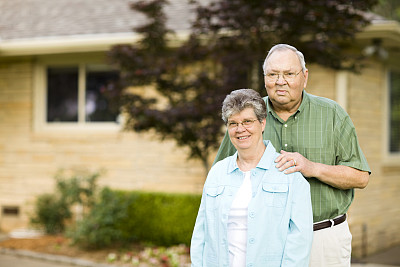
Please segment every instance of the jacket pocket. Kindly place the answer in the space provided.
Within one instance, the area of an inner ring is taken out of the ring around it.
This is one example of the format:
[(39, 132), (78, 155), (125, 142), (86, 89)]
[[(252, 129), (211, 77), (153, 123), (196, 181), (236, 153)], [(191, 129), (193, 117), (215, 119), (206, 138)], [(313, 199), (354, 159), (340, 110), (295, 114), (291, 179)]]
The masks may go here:
[(213, 197), (217, 197), (217, 196), (222, 194), (224, 192), (225, 186), (216, 186), (214, 187), (210, 187), (206, 188), (206, 192), (207, 196)]
[(263, 192), (265, 197), (266, 203), (267, 206), (278, 207), (282, 208), (286, 206), (287, 199), (288, 195), (288, 184), (265, 183), (264, 183), (262, 185)]
[(206, 188), (205, 193), (206, 191), (206, 210), (208, 211), (218, 210), (222, 202), (222, 197), (224, 193), (225, 189), (225, 186), (213, 186), (215, 187), (210, 187)]

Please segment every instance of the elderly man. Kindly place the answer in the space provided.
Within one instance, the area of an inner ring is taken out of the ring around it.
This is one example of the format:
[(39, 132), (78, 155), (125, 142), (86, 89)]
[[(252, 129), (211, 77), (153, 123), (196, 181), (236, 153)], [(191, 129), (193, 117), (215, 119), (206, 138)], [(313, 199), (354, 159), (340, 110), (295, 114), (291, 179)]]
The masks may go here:
[[(266, 91), (268, 95), (265, 99), (267, 105), (268, 113), (265, 130), (263, 134), (264, 139), (272, 141), (273, 146), (282, 153), (276, 160), (276, 166), (279, 170), (289, 173), (300, 171), (310, 184), (313, 210), (314, 230), (313, 242), (310, 260), (310, 266), (314, 267), (335, 266), (350, 266), (351, 248), (351, 235), (346, 218), (346, 214), (354, 198), (354, 188), (364, 188), (368, 183), (370, 171), (368, 164), (359, 145), (354, 125), (346, 112), (335, 102), (329, 99), (308, 94), (305, 90), (308, 78), (308, 73), (303, 54), (294, 47), (286, 44), (278, 44), (271, 48), (263, 64)], [(215, 162), (233, 154), (235, 150), (226, 134), (219, 150)]]

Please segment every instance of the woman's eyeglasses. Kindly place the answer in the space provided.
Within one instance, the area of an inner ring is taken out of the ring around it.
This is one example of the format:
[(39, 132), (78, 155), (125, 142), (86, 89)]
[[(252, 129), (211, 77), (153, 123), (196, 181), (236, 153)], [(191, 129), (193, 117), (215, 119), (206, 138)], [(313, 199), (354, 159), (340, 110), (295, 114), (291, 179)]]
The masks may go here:
[(247, 119), (240, 122), (229, 122), (227, 123), (227, 127), (230, 129), (235, 129), (241, 125), (245, 128), (246, 128), (246, 129), (251, 127), (256, 120), (257, 122), (257, 119), (251, 120)]

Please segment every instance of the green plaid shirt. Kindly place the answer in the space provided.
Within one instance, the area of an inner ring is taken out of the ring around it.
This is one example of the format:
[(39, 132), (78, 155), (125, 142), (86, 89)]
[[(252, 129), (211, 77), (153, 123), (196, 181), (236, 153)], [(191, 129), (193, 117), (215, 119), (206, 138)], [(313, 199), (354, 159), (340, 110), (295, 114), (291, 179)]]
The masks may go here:
[[(312, 95), (303, 91), (303, 100), (297, 112), (290, 117), (286, 122), (279, 118), (272, 108), (266, 96), (265, 100), (267, 104), (268, 114), (265, 130), (263, 136), (265, 140), (270, 140), (278, 152), (282, 149), (289, 152), (298, 152), (311, 161), (331, 165), (343, 165), (370, 172), (369, 166), (363, 153), (359, 145), (354, 125), (346, 112), (335, 102), (329, 99)], [(335, 188), (322, 182), (315, 178), (307, 178), (310, 184), (312, 201), (314, 222), (335, 218), (340, 215), (346, 213), (354, 198), (354, 189), (343, 190)], [(222, 159), (235, 153), (235, 148), (231, 143), (228, 134), (226, 133), (218, 152), (214, 163)]]

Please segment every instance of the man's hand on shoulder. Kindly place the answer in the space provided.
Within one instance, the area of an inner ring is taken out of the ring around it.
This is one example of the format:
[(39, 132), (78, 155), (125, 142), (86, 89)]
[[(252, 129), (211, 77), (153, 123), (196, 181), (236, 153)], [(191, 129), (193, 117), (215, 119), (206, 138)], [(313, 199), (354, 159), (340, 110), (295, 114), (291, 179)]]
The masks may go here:
[(302, 173), (303, 176), (308, 177), (315, 177), (315, 174), (313, 174), (314, 168), (314, 163), (310, 161), (298, 152), (287, 152), (283, 150), (280, 151), (281, 155), (280, 155), (276, 158), (275, 163), (277, 163), (276, 166), (280, 171), (282, 171), (287, 174), (293, 173), (298, 171)]
[(333, 187), (343, 190), (354, 188), (364, 188), (367, 186), (369, 179), (369, 173), (366, 171), (362, 171), (348, 166), (340, 165), (328, 165), (320, 163), (316, 163), (309, 160), (299, 153), (297, 152), (287, 152), (281, 149), (280, 154), (275, 160), (277, 168), (287, 174), (293, 173), (297, 171), (301, 172), (303, 176), (308, 178), (313, 177)]

